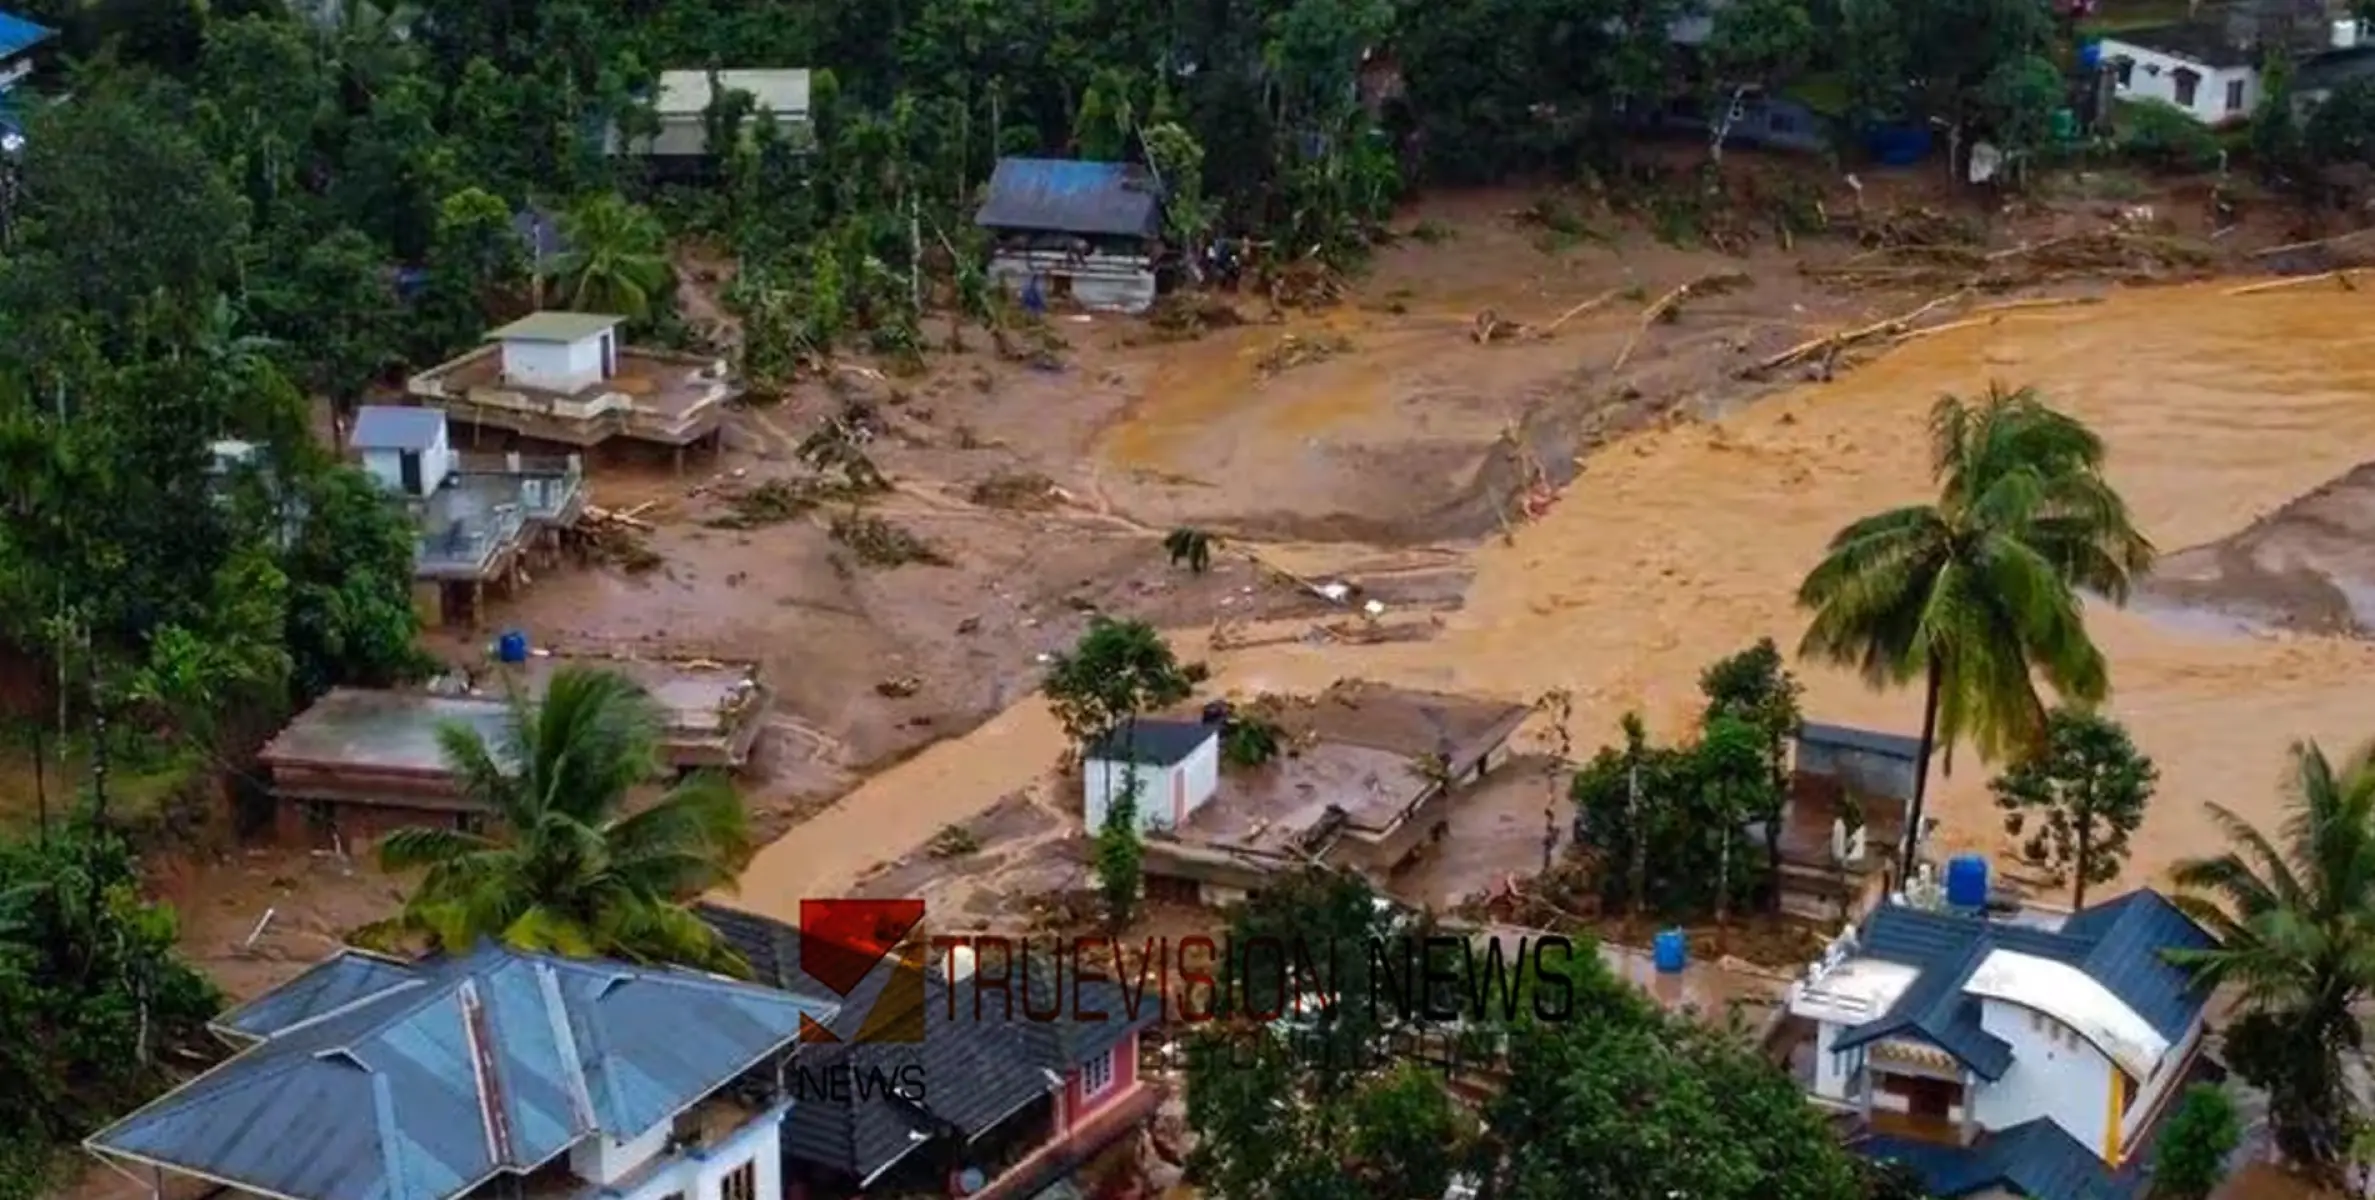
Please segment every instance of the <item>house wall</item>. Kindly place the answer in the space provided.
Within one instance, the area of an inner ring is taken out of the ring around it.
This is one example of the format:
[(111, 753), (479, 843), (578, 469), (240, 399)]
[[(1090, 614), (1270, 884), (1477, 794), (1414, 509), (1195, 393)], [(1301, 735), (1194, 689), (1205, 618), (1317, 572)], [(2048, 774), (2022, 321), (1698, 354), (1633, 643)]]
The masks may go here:
[[(619, 1200), (723, 1200), (723, 1181), (745, 1164), (755, 1164), (753, 1200), (781, 1200), (784, 1195), (780, 1125), (789, 1105), (779, 1105), (711, 1144), (683, 1149), (674, 1158), (662, 1161), (628, 1188), (618, 1189)], [(634, 1145), (641, 1146), (645, 1138), (639, 1137)]]
[[(2202, 123), (2215, 125), (2248, 119), (2260, 99), (2259, 71), (2252, 67), (2213, 68), (2194, 61), (2107, 37), (2100, 42), (2103, 61), (2108, 64), (2122, 58), (2129, 62), (2125, 81), (2115, 83), (2115, 96), (2127, 100), (2155, 100), (2175, 106)], [(2200, 76), (2189, 104), (2178, 101), (2177, 71), (2186, 69)], [(2239, 104), (2229, 106), (2229, 83), (2241, 83)]]
[[(1209, 739), (1181, 763), (1168, 768), (1136, 767), (1139, 775), (1138, 824), (1141, 830), (1174, 829), (1179, 818), (1203, 806), (1215, 793), (1218, 777), (1218, 737)], [(1083, 766), (1084, 822), (1091, 831), (1103, 828), (1111, 801), (1124, 793), (1130, 764), (1100, 759), (1087, 759)]]
[(2175, 1082), (2186, 1075), (2186, 1070), (2201, 1042), (2206, 1026), (2199, 1018), (2181, 1042), (2172, 1047), (2153, 1076), (2141, 1082), (2135, 1099), (2123, 1114), (2120, 1142), (2123, 1156), (2135, 1145), (2138, 1137), (2169, 1095)]
[(571, 1171), (581, 1179), (591, 1183), (607, 1184), (615, 1182), (661, 1154), (674, 1125), (671, 1120), (662, 1122), (627, 1142), (619, 1142), (600, 1134), (584, 1139), (571, 1148), (569, 1154)]
[(561, 392), (575, 392), (604, 378), (603, 339), (599, 336), (568, 343), (507, 340), (501, 343), (504, 377), (509, 382)]
[(1107, 1053), (1112, 1082), (1096, 1095), (1090, 1096), (1084, 1091), (1083, 1070), (1075, 1069), (1067, 1078), (1064, 1102), (1066, 1117), (1065, 1126), (1067, 1130), (1127, 1097), (1137, 1082), (1136, 1070), (1139, 1056), (1139, 1034), (1131, 1033)]
[(1815, 1043), (1814, 1094), (1826, 1099), (1844, 1101), (1847, 1097), (1848, 1080), (1852, 1077), (1856, 1051), (1836, 1052), (1832, 1048), (1842, 1027), (1832, 1022), (1818, 1022)]
[(1142, 256), (1093, 255), (1080, 257), (1053, 251), (1003, 251), (992, 256), (989, 273), (993, 285), (1019, 296), (1033, 277), (1039, 277), (1041, 294), (1052, 302), (1067, 286), (1072, 299), (1087, 309), (1137, 314), (1150, 308), (1156, 296), (1156, 278), (1149, 259)]
[(2107, 1100), (2115, 1068), (2101, 1052), (2061, 1024), (2030, 1009), (1993, 999), (1982, 1001), (1982, 1028), (2009, 1044), (2013, 1061), (2000, 1079), (1979, 1085), (1975, 1114), (1981, 1127), (1999, 1131), (2039, 1117), (2050, 1118), (2075, 1140), (2100, 1154), (2108, 1141), (2110, 1108)]
[(280, 797), (274, 801), (272, 835), (279, 845), (321, 850), (340, 850), (352, 857), (396, 830), (419, 827), (455, 829), (460, 809), (387, 804), (312, 802)]
[[(421, 465), (421, 496), (435, 492), (453, 470), (454, 462), (447, 429), (442, 426), (430, 447), (420, 453)], [(391, 449), (372, 449), (361, 452), (363, 470), (389, 491), (402, 491), (402, 452)]]

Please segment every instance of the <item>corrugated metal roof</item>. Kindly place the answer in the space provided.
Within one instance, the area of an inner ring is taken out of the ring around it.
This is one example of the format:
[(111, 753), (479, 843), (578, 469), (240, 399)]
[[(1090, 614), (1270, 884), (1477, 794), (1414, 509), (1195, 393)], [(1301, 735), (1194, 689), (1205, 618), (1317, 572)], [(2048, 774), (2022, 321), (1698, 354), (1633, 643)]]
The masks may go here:
[(803, 1017), (831, 1021), (836, 1007), (824, 1001), (696, 973), (530, 955), (490, 945), (465, 957), (417, 963), (404, 977), (343, 1007), (319, 1008), (334, 992), (357, 981), (351, 967), (308, 973), (301, 996), (266, 996), (233, 1017), (262, 1026), (317, 1008), (234, 1058), (85, 1140), (85, 1147), (295, 1200), (447, 1200), (500, 1172), (530, 1169), (594, 1132), (627, 1141), (713, 1093), (797, 1037)]
[(350, 446), (358, 450), (424, 450), (433, 445), (446, 424), (446, 416), (441, 409), (387, 405), (365, 405), (358, 410), (353, 431), (349, 439)]
[[(768, 110), (779, 117), (807, 117), (811, 101), (811, 72), (805, 69), (740, 69), (717, 71), (717, 82), (724, 90), (750, 93), (759, 108)], [(661, 71), (653, 109), (662, 117), (697, 117), (705, 114), (713, 99), (709, 72), (697, 70)]]
[(1088, 759), (1111, 762), (1130, 761), (1142, 766), (1167, 768), (1185, 760), (1219, 735), (1220, 726), (1193, 721), (1141, 718), (1122, 730), (1116, 730), (1092, 744), (1083, 756)]
[(626, 318), (618, 315), (553, 311), (541, 311), (521, 318), (488, 333), (485, 340), (572, 343), (591, 338), (624, 322)]
[(1152, 176), (1144, 168), (1131, 164), (1006, 157), (998, 162), (988, 187), (988, 196), (975, 221), (988, 228), (1068, 233), (1088, 236), (1155, 237), (1161, 229), (1160, 197)]
[(384, 991), (415, 976), (416, 968), (400, 961), (350, 948), (309, 968), (288, 983), (216, 1017), (209, 1027), (238, 1038), (259, 1040)]
[(9, 13), (0, 13), (0, 58), (13, 56), (55, 36), (55, 31)]
[(1953, 1054), (1985, 1079), (1998, 1079), (2011, 1062), (2009, 1046), (1980, 1026), (1980, 1001), (1965, 991), (1966, 984), (1993, 950), (2004, 949), (2076, 967), (2101, 985), (2170, 1043), (2180, 1043), (2209, 998), (2185, 970), (2165, 961), (2164, 950), (2209, 947), (2212, 939), (2159, 894), (2143, 889), (2077, 912), (2056, 931), (1990, 921), (1981, 917), (1889, 905), (1874, 912), (1861, 932), (1859, 954), (1922, 968), (1922, 974), (1884, 1016), (1842, 1033), (1834, 1045), (1843, 1050), (1891, 1036), (1918, 1036)]
[(1920, 744), (1918, 738), (1838, 725), (1803, 722), (1797, 736), (1799, 741), (1834, 746), (1911, 761), (1919, 758)]

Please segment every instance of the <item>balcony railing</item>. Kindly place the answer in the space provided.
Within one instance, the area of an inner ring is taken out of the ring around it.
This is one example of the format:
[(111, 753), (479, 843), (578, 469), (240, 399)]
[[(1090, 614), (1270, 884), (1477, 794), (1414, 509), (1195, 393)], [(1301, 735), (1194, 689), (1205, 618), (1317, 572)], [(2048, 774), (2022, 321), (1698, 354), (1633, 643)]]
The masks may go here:
[(456, 520), (443, 530), (424, 533), (416, 541), (416, 566), (426, 572), (476, 571), (484, 568), (495, 555), (518, 538), (527, 518), (526, 512), (519, 505), (501, 505), (482, 521)]

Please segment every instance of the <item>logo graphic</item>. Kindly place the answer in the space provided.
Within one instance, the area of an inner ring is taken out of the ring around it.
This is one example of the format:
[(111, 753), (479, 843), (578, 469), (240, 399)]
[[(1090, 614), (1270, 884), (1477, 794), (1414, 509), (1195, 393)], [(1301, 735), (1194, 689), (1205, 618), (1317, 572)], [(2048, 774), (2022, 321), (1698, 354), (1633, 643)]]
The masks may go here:
[[(857, 1043), (919, 1043), (924, 1040), (926, 991), (924, 976), (930, 942), (921, 929), (925, 908), (922, 899), (802, 899), (799, 917), (798, 970), (843, 1000), (845, 1012), (863, 1009), (866, 1017), (850, 1041)], [(831, 1029), (803, 1016), (800, 1041), (808, 1043), (836, 1043), (844, 1040)]]

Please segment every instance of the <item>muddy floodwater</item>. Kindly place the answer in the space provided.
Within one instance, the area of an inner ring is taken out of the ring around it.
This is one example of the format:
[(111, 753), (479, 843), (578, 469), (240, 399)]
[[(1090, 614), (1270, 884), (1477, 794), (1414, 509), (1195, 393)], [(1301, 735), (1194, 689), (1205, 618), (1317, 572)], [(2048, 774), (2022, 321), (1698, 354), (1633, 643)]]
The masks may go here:
[[(2285, 509), (2375, 457), (2375, 300), (2310, 290), (2228, 298), (2215, 286), (2126, 292), (2095, 306), (2009, 314), (1998, 324), (1924, 338), (1827, 382), (1754, 402), (1713, 422), (1684, 422), (1634, 435), (1593, 453), (1547, 515), (1472, 552), (1476, 576), (1465, 606), (1429, 641), (1367, 646), (1291, 644), (1212, 656), (1218, 682), (1233, 689), (1314, 690), (1344, 676), (1529, 700), (1554, 687), (1572, 691), (1579, 753), (1612, 739), (1619, 714), (1637, 707), (1661, 733), (1680, 732), (1693, 716), (1696, 674), (1712, 659), (1768, 634), (1792, 649), (1803, 627), (1793, 588), (1843, 522), (1927, 494), (1925, 415), (1940, 392), (1976, 393), (1990, 381), (2033, 386), (2101, 432), (2111, 448), (2109, 471), (2170, 563), (2169, 577), (2124, 612), (2096, 604), (2088, 619), (2113, 668), (2112, 711), (2162, 767), (2163, 787), (2136, 842), (2127, 880), (2140, 883), (2220, 844), (2201, 803), (2216, 800), (2259, 822), (2277, 817), (2287, 743), (2313, 737), (2337, 753), (2375, 734), (2370, 678), (2375, 648), (2351, 634), (2357, 597), (2375, 595), (2375, 484), (2362, 493), (2344, 481), (2311, 504)], [(743, 904), (783, 910), (1028, 784), (1059, 751), (1056, 731), (1034, 698), (977, 733), (878, 777), (762, 854), (744, 882)], [(1912, 733), (1918, 729), (1918, 696), (1873, 693), (1848, 674), (1804, 665), (1808, 717)], [(1983, 765), (1960, 756), (1934, 792), (1944, 848), (2002, 849)], [(1298, 438), (1376, 437), (1331, 425), (1324, 407), (1287, 414)], [(1116, 457), (1145, 455), (1151, 436), (1123, 423), (1102, 442)], [(1500, 822), (1517, 862), (1538, 851), (1538, 822)], [(1152, 395), (1143, 411), (1176, 429), (1190, 416)], [(1182, 657), (1205, 657), (1204, 630), (1179, 630)], [(1374, 422), (1384, 414), (1351, 402), (1333, 410)]]

